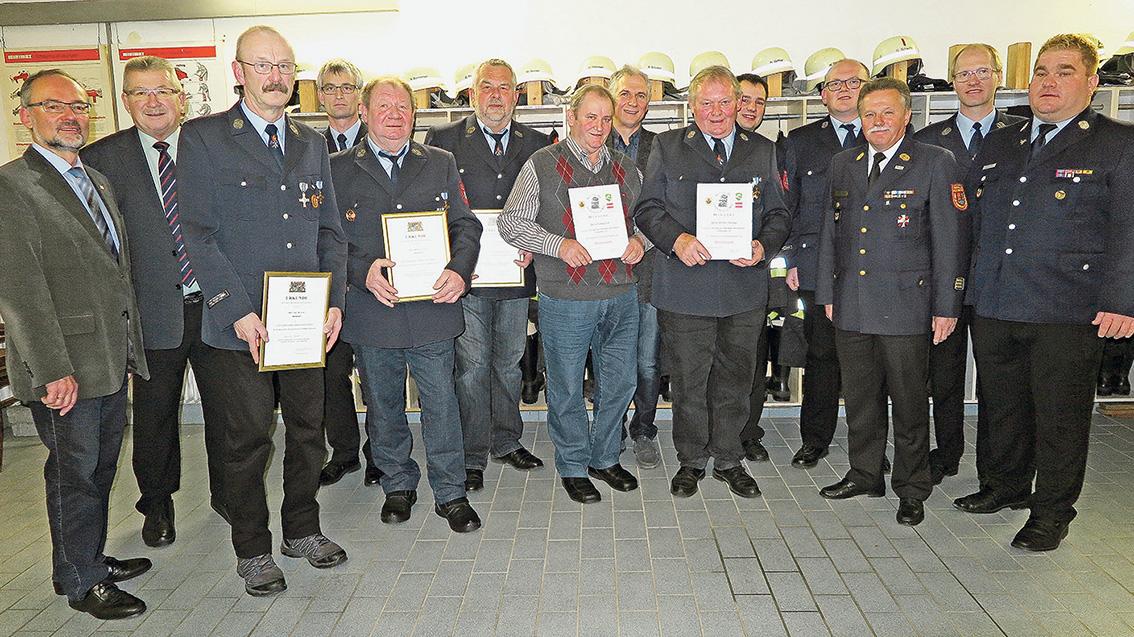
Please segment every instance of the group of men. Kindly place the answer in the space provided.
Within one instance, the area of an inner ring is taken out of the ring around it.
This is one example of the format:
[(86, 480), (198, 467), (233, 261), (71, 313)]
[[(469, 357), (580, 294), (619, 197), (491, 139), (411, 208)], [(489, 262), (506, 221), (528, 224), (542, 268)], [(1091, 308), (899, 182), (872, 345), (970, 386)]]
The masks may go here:
[[(637, 479), (618, 462), (628, 434), (640, 468), (660, 463), (655, 417), (662, 356), (673, 392), (674, 496), (691, 497), (708, 470), (740, 497), (759, 497), (760, 489), (742, 462), (768, 460), (758, 422), (764, 388), (757, 344), (765, 332), (771, 255), (788, 262), (787, 284), (804, 299), (807, 351), (796, 468), (814, 467), (829, 451), (843, 394), (848, 422), (850, 472), (819, 492), (829, 499), (884, 495), (889, 398), (894, 420), (893, 490), (899, 495), (898, 523), (917, 525), (934, 484), (955, 473), (963, 450), (964, 359), (970, 330), (978, 369), (978, 492), (955, 501), (970, 514), (1029, 507), (1032, 513), (1012, 544), (1027, 550), (1054, 550), (1066, 534), (1083, 481), (1095, 377), (1103, 338), (1134, 335), (1134, 214), (1134, 129), (1090, 110), (1098, 63), (1093, 43), (1081, 36), (1057, 35), (1041, 47), (1030, 89), (1031, 119), (1008, 118), (993, 109), (1002, 68), (994, 48), (969, 44), (952, 61), (959, 113), (912, 135), (910, 90), (850, 59), (833, 64), (824, 79), (821, 96), (829, 114), (774, 143), (757, 134), (768, 93), (763, 79), (710, 66), (691, 79), (690, 125), (656, 135), (642, 127), (649, 105), (646, 74), (626, 66), (605, 86), (580, 86), (567, 109), (568, 136), (559, 143), (512, 118), (519, 95), (513, 68), (496, 58), (478, 66), (471, 92), (474, 114), (412, 141), (415, 109), (409, 85), (391, 76), (364, 82), (355, 65), (334, 59), (320, 70), (317, 89), (330, 123), (324, 136), (285, 115), (296, 72), (293, 49), (274, 28), (258, 26), (240, 35), (232, 67), (243, 97), (227, 112), (183, 122), (186, 100), (171, 64), (155, 57), (127, 63), (121, 100), (135, 125), (85, 148), (90, 106), (78, 82), (59, 70), (39, 72), (22, 85), (20, 118), (34, 140), (23, 156), (0, 168), (7, 197), (0, 204), (0, 310), (7, 324), (14, 394), (29, 405), (48, 456), (45, 468), (55, 587), (77, 609), (107, 620), (140, 614), (145, 602), (115, 586), (150, 569), (150, 560), (105, 556), (107, 505), (125, 422), (127, 380), (133, 375), (134, 465), (145, 544), (158, 547), (176, 541), (172, 495), (179, 482), (178, 413), (186, 364), (192, 364), (202, 398), (212, 508), (230, 524), (238, 571), (250, 595), (271, 595), (287, 588), (274, 556), (264, 482), (277, 403), (285, 427), (281, 554), (327, 569), (348, 559), (345, 550), (321, 532), (317, 489), (361, 468), (350, 375), (357, 365), (366, 407), (365, 482), (383, 487), (382, 522), (409, 520), (421, 477), (404, 408), (407, 367), (421, 395), (421, 432), (435, 511), (457, 533), (482, 525), (466, 494), (482, 488), (489, 456), (522, 471), (543, 465), (521, 442), (519, 396), (529, 297), (538, 292), (539, 327), (546, 358), (548, 426), (563, 487), (571, 499), (586, 504), (602, 499), (591, 477), (623, 492), (637, 488)], [(258, 372), (259, 345), (269, 338), (260, 314), (264, 271), (331, 272), (326, 368)], [(385, 251), (383, 213), (445, 211), (450, 257), (427, 300), (402, 300), (393, 282), (398, 266)], [(739, 184), (751, 198), (751, 232), (739, 257), (717, 260), (698, 236), (699, 184)], [(596, 186), (618, 194), (628, 245), (619, 258), (593, 259), (576, 234), (572, 194)], [(524, 287), (472, 287), (480, 248), (482, 209), (498, 209), (497, 231), (517, 251)], [(594, 364), (594, 414), (587, 411), (582, 382), (588, 351)], [(930, 450), (928, 394), (932, 393), (937, 447)]]

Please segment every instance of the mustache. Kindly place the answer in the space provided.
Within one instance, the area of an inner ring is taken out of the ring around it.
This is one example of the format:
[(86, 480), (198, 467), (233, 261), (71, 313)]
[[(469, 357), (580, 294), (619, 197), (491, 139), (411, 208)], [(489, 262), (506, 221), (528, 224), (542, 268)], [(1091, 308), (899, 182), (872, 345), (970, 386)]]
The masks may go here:
[(290, 91), (290, 87), (282, 83), (276, 82), (272, 82), (263, 86), (262, 90), (266, 93), (267, 92), (274, 92), (287, 93)]

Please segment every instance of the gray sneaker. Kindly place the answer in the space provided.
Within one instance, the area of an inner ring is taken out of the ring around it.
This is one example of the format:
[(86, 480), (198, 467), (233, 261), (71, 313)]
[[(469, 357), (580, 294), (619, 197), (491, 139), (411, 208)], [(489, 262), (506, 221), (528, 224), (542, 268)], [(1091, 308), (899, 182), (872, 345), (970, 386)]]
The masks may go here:
[(297, 539), (284, 539), (281, 545), (281, 551), (283, 555), (294, 558), (305, 557), (311, 565), (317, 568), (329, 568), (337, 565), (347, 560), (347, 555), (344, 549), (320, 533)]
[(661, 462), (660, 450), (657, 441), (643, 436), (633, 439), (634, 444), (633, 449), (637, 465), (641, 468), (649, 469), (657, 467)]
[(237, 565), (237, 574), (245, 580), (246, 593), (255, 596), (266, 596), (281, 592), (287, 588), (283, 572), (276, 564), (271, 554), (263, 554), (252, 558), (238, 558)]

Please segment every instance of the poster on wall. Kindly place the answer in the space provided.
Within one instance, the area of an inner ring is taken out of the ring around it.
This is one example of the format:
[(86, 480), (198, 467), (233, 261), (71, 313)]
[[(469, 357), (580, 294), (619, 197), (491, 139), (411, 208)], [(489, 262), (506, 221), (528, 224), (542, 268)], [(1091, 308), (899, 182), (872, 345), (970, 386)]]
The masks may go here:
[[(135, 47), (119, 49), (116, 63), (120, 68), (116, 69), (116, 76), (121, 78), (122, 68), (131, 59), (145, 55), (157, 56), (169, 60), (174, 66), (175, 72), (187, 97), (187, 119), (206, 115), (226, 109), (230, 104), (230, 96), (225, 93), (225, 64), (218, 59), (216, 45), (209, 45)], [(129, 117), (124, 113), (120, 113), (120, 117)]]
[(9, 126), (9, 156), (15, 157), (23, 152), (31, 142), (30, 132), (19, 122), (19, 91), (25, 80), (37, 71), (52, 68), (61, 68), (81, 83), (92, 106), (90, 114), (90, 128), (88, 143), (117, 131), (115, 99), (112, 88), (106, 46), (91, 46), (75, 48), (29, 49), (8, 49), (3, 52), (5, 85), (5, 105)]

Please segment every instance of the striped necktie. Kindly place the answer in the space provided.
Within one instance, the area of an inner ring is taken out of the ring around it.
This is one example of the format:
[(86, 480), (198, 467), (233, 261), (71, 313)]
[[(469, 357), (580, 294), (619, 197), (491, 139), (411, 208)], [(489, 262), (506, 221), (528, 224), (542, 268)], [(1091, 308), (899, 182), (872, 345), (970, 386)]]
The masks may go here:
[(175, 173), (176, 166), (168, 151), (169, 143), (159, 140), (152, 145), (159, 152), (158, 163), (159, 180), (161, 188), (161, 200), (167, 222), (170, 228), (176, 251), (181, 278), (182, 289), (190, 287), (196, 283), (183, 238), (182, 228), (179, 219), (176, 178)]
[(113, 257), (117, 259), (119, 255), (119, 250), (110, 231), (107, 220), (104, 216), (102, 206), (93, 183), (82, 167), (76, 166), (67, 171), (73, 176), (79, 184), (87, 210), (99, 233)]

